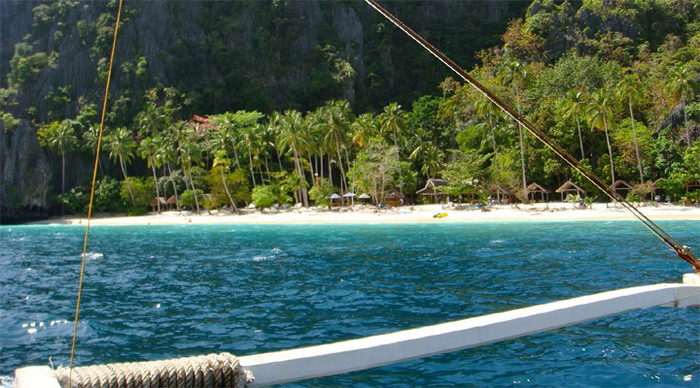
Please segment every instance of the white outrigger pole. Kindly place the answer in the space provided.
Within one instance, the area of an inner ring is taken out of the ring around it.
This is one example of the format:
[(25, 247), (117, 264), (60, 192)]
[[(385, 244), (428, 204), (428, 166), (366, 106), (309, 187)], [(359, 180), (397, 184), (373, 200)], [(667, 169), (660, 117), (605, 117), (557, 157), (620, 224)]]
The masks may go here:
[[(537, 333), (556, 329), (634, 310), (658, 306), (677, 307), (700, 306), (700, 277), (696, 274), (684, 274), (682, 283), (666, 283), (621, 289), (461, 320), (446, 323), (334, 343), (282, 351), (239, 357), (238, 362), (242, 377), (237, 386), (255, 387), (286, 383), (355, 371), (491, 344)], [(35, 366), (17, 369), (15, 373), (15, 384), (17, 388), (61, 388), (55, 372), (49, 366)], [(87, 386), (109, 386), (105, 385), (82, 385)]]

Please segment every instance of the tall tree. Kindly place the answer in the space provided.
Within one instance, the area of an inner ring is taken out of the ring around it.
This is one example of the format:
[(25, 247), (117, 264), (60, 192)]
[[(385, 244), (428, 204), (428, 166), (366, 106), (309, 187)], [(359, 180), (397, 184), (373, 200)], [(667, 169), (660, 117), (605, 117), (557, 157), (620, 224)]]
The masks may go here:
[(687, 119), (687, 102), (691, 99), (698, 87), (698, 84), (696, 80), (697, 74), (693, 69), (686, 64), (683, 64), (672, 67), (668, 72), (669, 78), (667, 85), (668, 90), (671, 92), (675, 102), (683, 104), (685, 131), (687, 146), (690, 147), (691, 143), (690, 134)]
[(302, 128), (306, 124), (301, 113), (295, 110), (287, 110), (283, 114), (275, 113), (271, 122), (276, 123), (278, 136), (277, 142), (279, 147), (283, 150), (291, 150), (295, 168), (296, 175), (303, 180), (303, 184), (300, 184), (297, 188), (301, 195), (300, 196), (304, 206), (308, 208), (308, 196), (303, 168), (301, 162), (300, 151), (306, 147), (309, 139), (303, 135), (304, 132)]
[(398, 132), (402, 132), (406, 122), (406, 113), (397, 102), (393, 102), (386, 106), (385, 105), (383, 112), (377, 117), (380, 124), (380, 129), (382, 132), (386, 132), (390, 131), (393, 135), (394, 145), (396, 149), (397, 159), (400, 159), (399, 152), (399, 148), (397, 134)]
[(338, 166), (340, 170), (340, 190), (342, 196), (347, 190), (347, 183), (344, 164), (342, 158), (341, 153), (346, 145), (347, 140), (346, 137), (349, 131), (351, 120), (351, 113), (348, 101), (330, 101), (320, 109), (322, 113), (321, 117), (323, 121), (321, 124), (325, 133), (327, 141), (333, 145), (333, 149), (336, 153)]
[(633, 138), (635, 149), (640, 180), (640, 183), (644, 183), (642, 162), (640, 154), (638, 138), (635, 126), (634, 111), (633, 106), (644, 98), (644, 93), (640, 79), (636, 74), (627, 74), (617, 83), (615, 92), (618, 98), (623, 102), (627, 103), (631, 120), (633, 134)]
[(220, 150), (216, 151), (215, 156), (213, 163), (213, 167), (220, 167), (221, 177), (223, 186), (233, 210), (233, 211), (238, 212), (238, 210), (228, 188), (226, 180), (225, 171), (231, 165), (231, 161), (227, 158), (224, 150)]
[(160, 162), (162, 159), (157, 155), (161, 150), (159, 144), (150, 137), (146, 137), (142, 139), (138, 149), (139, 156), (147, 162), (148, 167), (150, 167), (152, 171), (156, 193), (157, 212), (161, 213), (160, 200), (160, 194), (156, 170), (161, 166)]
[(494, 118), (501, 114), (501, 109), (490, 101), (487, 97), (481, 94), (478, 94), (478, 97), (474, 104), (477, 113), (482, 119), (486, 119), (486, 122), (488, 126), (492, 141), (493, 151), (495, 154), (497, 151), (497, 143), (496, 139)]
[[(527, 66), (522, 62), (516, 59), (507, 60), (499, 70), (501, 81), (504, 85), (508, 85), (512, 86), (518, 114), (522, 114), (521, 106), (522, 88), (529, 77)], [(523, 135), (523, 131), (519, 122), (517, 125), (519, 137), (521, 160), (522, 174), (523, 190), (527, 190), (526, 168)]]
[(611, 173), (611, 185), (616, 181), (612, 149), (610, 141), (609, 128), (613, 121), (614, 110), (613, 109), (614, 105), (604, 89), (601, 89), (593, 94), (589, 107), (587, 110), (588, 122), (592, 129), (603, 129), (605, 133), (607, 146), (610, 159)]
[(211, 125), (218, 128), (223, 141), (224, 139), (230, 142), (234, 156), (234, 161), (237, 169), (241, 168), (237, 151), (239, 134), (239, 128), (236, 122), (236, 117), (234, 113), (226, 112), (225, 113), (208, 116), (211, 120)]
[(77, 147), (78, 141), (75, 130), (75, 126), (79, 124), (76, 120), (65, 119), (60, 122), (55, 121), (47, 125), (40, 127), (37, 133), (41, 144), (50, 148), (57, 152), (61, 155), (61, 169), (62, 173), (61, 180), (61, 193), (65, 195), (65, 155), (73, 150)]
[(586, 107), (585, 102), (585, 95), (583, 91), (569, 90), (566, 94), (561, 103), (560, 108), (562, 111), (564, 118), (568, 119), (573, 117), (576, 121), (581, 155), (581, 159), (585, 159), (585, 153), (582, 134), (580, 121), (582, 116), (585, 114)]
[(118, 160), (124, 179), (126, 187), (133, 205), (135, 205), (135, 201), (132, 189), (128, 179), (126, 166), (134, 156), (138, 145), (127, 128), (121, 127), (108, 135), (105, 139), (105, 147), (109, 154), (110, 159), (114, 160)]

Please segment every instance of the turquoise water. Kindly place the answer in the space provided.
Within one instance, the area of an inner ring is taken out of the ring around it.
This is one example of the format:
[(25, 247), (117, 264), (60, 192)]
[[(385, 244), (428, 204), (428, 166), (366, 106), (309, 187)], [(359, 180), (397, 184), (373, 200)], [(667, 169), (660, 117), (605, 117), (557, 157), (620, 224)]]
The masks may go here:
[[(679, 281), (690, 268), (636, 222), (597, 222), (426, 224), (271, 225), (99, 226), (92, 227), (78, 333), (76, 365), (170, 358), (226, 351), (238, 356), (324, 343), (433, 324), (630, 286)], [(700, 381), (700, 309), (651, 308), (492, 345), (354, 373), (302, 382), (294, 386), (547, 386), (698, 386)], [(84, 227), (72, 226), (1, 226), (0, 231), (0, 290), (0, 376), (11, 376), (16, 367), (31, 365), (68, 365)], [(661, 223), (676, 239), (700, 252), (700, 224), (696, 221), (670, 221)]]

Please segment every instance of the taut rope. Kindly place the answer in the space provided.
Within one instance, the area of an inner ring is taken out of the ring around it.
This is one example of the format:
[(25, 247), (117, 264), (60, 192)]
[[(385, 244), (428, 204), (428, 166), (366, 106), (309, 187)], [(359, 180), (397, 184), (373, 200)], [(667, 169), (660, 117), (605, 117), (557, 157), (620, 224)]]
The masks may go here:
[(614, 201), (618, 202), (643, 223), (645, 227), (674, 250), (679, 257), (688, 263), (700, 274), (700, 262), (691, 251), (689, 247), (682, 245), (634, 206), (609, 187), (596, 175), (542, 131), (535, 127), (514, 109), (486, 88), (448, 57), (382, 7), (375, 0), (365, 0), (368, 4), (398, 27), (457, 74), (464, 80), (475, 88), (531, 133), (571, 166), (583, 175), (599, 189)]
[(106, 111), (108, 94), (110, 82), (117, 36), (122, 6), (122, 0), (119, 0), (117, 15), (114, 29), (114, 33), (107, 76), (104, 98), (98, 135), (92, 179), (90, 196), (88, 208), (87, 223), (85, 233), (80, 271), (73, 332), (70, 356), (70, 364), (67, 382), (69, 387), (71, 384), (71, 371), (73, 370), (75, 349), (79, 316), (81, 298), (89, 235), (91, 217), (94, 199), (95, 185), (98, 168), (101, 145)]

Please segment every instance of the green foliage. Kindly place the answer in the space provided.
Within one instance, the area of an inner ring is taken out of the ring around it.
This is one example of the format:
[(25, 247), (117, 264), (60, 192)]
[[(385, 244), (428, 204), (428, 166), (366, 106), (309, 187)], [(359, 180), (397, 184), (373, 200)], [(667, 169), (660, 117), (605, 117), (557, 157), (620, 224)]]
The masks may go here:
[(82, 215), (86, 215), (88, 211), (90, 191), (89, 187), (81, 186), (72, 188), (67, 192), (63, 194), (59, 194), (57, 197), (57, 201), (71, 211)]
[[(244, 170), (239, 169), (234, 172), (225, 174), (226, 184), (235, 204), (238, 206), (250, 201), (250, 190), (247, 177)], [(226, 205), (230, 206), (229, 199), (224, 186), (221, 174), (221, 170), (224, 166), (216, 166), (211, 168), (205, 178), (207, 183), (211, 189), (210, 192), (212, 196), (212, 207), (219, 208)]]
[(266, 208), (273, 206), (277, 202), (277, 198), (272, 187), (268, 185), (258, 185), (253, 189), (252, 194), (252, 202), (261, 212)]
[(194, 209), (196, 205), (195, 199), (195, 195), (197, 196), (197, 200), (200, 201), (203, 199), (203, 191), (200, 189), (193, 190), (189, 189), (184, 191), (181, 195), (180, 200), (180, 206), (186, 207), (190, 209)]
[(114, 212), (123, 210), (120, 194), (121, 182), (106, 175), (102, 180), (97, 182), (95, 187), (93, 212)]
[(331, 201), (330, 197), (337, 190), (334, 186), (329, 183), (327, 179), (319, 179), (318, 185), (314, 184), (309, 191), (309, 198), (314, 202), (316, 206), (326, 206), (330, 208)]
[(16, 44), (13, 58), (10, 61), (10, 72), (8, 75), (8, 85), (12, 88), (19, 89), (31, 87), (45, 68), (51, 65), (50, 57), (44, 52), (35, 52), (31, 44), (23, 42)]
[(492, 155), (487, 155), (483, 156), (475, 152), (467, 154), (460, 151), (453, 150), (451, 161), (442, 172), (442, 177), (448, 181), (447, 192), (453, 195), (471, 194), (473, 195), (481, 192), (481, 184), (486, 178), (485, 174), (486, 170), (485, 167), (487, 159)]
[(4, 133), (11, 133), (21, 122), (20, 120), (14, 117), (11, 113), (0, 110), (0, 123)]
[[(127, 215), (142, 215), (147, 213), (150, 204), (155, 197), (154, 186), (152, 179), (145, 179), (133, 177), (128, 177), (126, 181), (122, 182), (119, 194), (123, 203), (127, 204)], [(130, 186), (134, 199), (132, 204), (128, 189)]]
[(49, 120), (59, 120), (65, 118), (65, 111), (66, 107), (71, 101), (69, 96), (70, 90), (70, 86), (66, 86), (64, 87), (60, 87), (55, 90), (51, 91), (47, 93), (45, 99), (47, 103), (48, 107), (48, 114)]

